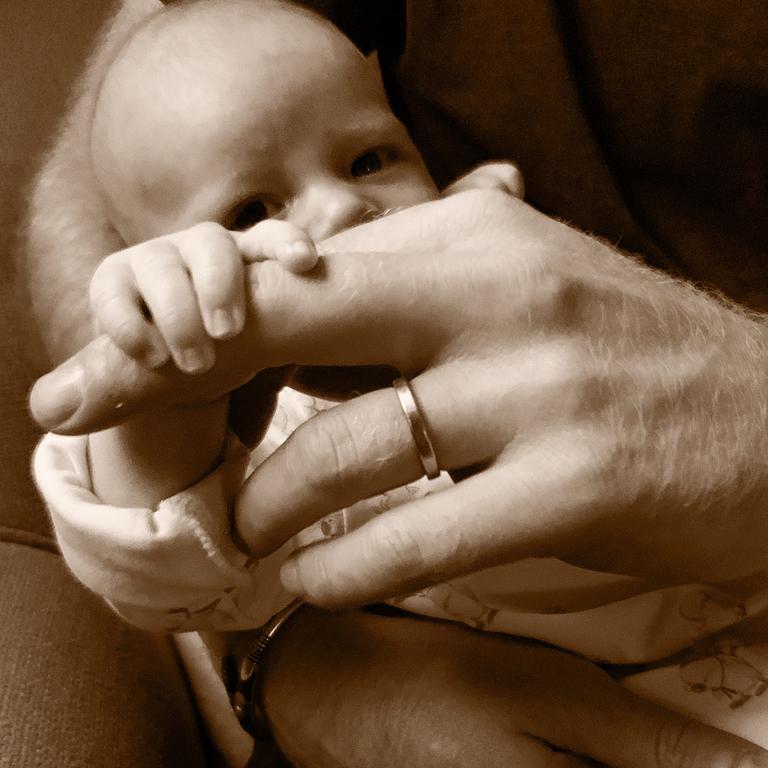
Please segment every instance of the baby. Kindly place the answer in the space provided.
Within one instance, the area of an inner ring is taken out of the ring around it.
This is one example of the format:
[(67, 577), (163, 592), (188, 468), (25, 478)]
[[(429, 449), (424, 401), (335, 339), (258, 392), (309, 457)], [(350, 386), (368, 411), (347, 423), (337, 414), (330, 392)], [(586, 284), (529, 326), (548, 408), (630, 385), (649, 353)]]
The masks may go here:
[[(94, 170), (112, 223), (127, 245), (186, 229), (200, 222), (215, 222), (222, 227), (205, 226), (170, 241), (160, 277), (157, 263), (137, 262), (130, 252), (107, 259), (93, 281), (94, 310), (104, 328), (126, 352), (154, 367), (167, 361), (166, 347), (181, 370), (202, 372), (213, 363), (213, 340), (237, 334), (243, 326), (243, 260), (277, 259), (289, 269), (300, 272), (315, 266), (315, 241), (389, 211), (434, 199), (438, 193), (411, 139), (389, 107), (376, 62), (367, 59), (329, 23), (293, 5), (245, 2), (185, 3), (159, 13), (137, 30), (112, 64), (101, 87), (93, 122), (91, 146)], [(458, 185), (490, 184), (518, 193), (522, 181), (514, 166), (499, 163), (483, 167)], [(166, 321), (166, 310), (173, 308), (173, 324)]]
[[(432, 200), (439, 194), (408, 134), (389, 107), (378, 69), (329, 23), (298, 7), (269, 0), (194, 0), (161, 11), (136, 29), (111, 65), (102, 84), (94, 114), (91, 141), (93, 166), (111, 222), (129, 247), (103, 261), (91, 283), (92, 306), (100, 326), (127, 354), (154, 368), (171, 362), (189, 373), (203, 372), (214, 363), (215, 343), (241, 332), (245, 318), (244, 267), (249, 261), (275, 260), (296, 273), (314, 268), (318, 242), (334, 233), (396, 209)], [(233, 437), (222, 443), (227, 404), (217, 402), (141, 420), (85, 438), (46, 436), (36, 454), (35, 472), (72, 572), (130, 621), (153, 630), (232, 630), (257, 627), (290, 601), (277, 576), (281, 562), (294, 547), (353, 529), (400, 500), (431, 492), (429, 484), (416, 484), (338, 513), (255, 565), (232, 542), (229, 503), (244, 475), (248, 455)], [(662, 659), (741, 620), (762, 597), (747, 590), (725, 592), (693, 584), (660, 590), (629, 577), (589, 572), (555, 561), (528, 560), (441, 584), (395, 601), (405, 610), (466, 623), (476, 628), (536, 638), (603, 662), (625, 664)], [(710, 679), (688, 680), (700, 668), (671, 666), (638, 674), (626, 683), (650, 697), (719, 723), (704, 696)], [(292, 392), (283, 402), (258, 457), (268, 454), (297, 424), (325, 405)], [(470, 172), (447, 191), (489, 185), (519, 195), (523, 184), (513, 165), (495, 164)], [(745, 719), (738, 731), (758, 741), (759, 728)], [(679, 690), (670, 688), (669, 674), (680, 676)]]

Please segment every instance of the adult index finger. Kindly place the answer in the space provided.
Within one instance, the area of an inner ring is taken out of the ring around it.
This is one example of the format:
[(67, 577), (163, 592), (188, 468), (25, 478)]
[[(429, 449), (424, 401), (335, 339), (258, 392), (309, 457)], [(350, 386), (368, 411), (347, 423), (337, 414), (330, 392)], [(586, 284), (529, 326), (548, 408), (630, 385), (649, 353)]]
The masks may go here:
[[(505, 221), (510, 212), (508, 195), (467, 193), (445, 200), (428, 203), (345, 232), (329, 240), (325, 248), (340, 250), (322, 258), (318, 268), (308, 275), (292, 275), (272, 261), (247, 267), (247, 320), (242, 334), (216, 344), (216, 365), (203, 375), (186, 376), (170, 370), (145, 371), (103, 339), (91, 344), (35, 385), (30, 402), (33, 416), (44, 428), (65, 433), (86, 432), (121, 422), (128, 414), (150, 411), (171, 404), (194, 403), (224, 395), (263, 368), (292, 364), (322, 366), (390, 364), (406, 375), (422, 370), (447, 340), (462, 333), (466, 324), (460, 310), (467, 283), (478, 268), (460, 247), (449, 254), (453, 243), (488, 231), (490, 221)], [(495, 268), (506, 267), (504, 259), (490, 265), (493, 278)], [(489, 254), (490, 244), (480, 250)]]
[[(422, 367), (440, 344), (439, 317), (415, 300), (416, 285), (424, 284), (438, 303), (439, 287), (414, 265), (410, 271), (381, 269), (380, 263), (385, 257), (374, 254), (337, 254), (323, 258), (323, 268), (311, 277), (290, 274), (274, 261), (249, 265), (249, 305), (244, 332), (233, 338), (215, 343), (216, 365), (204, 374), (186, 375), (168, 366), (149, 372), (123, 353), (106, 337), (99, 338), (36, 383), (29, 402), (33, 416), (43, 428), (66, 434), (83, 433), (118, 423), (129, 415), (176, 405), (204, 403), (220, 397), (251, 378), (257, 370), (289, 364), (334, 366), (392, 364), (405, 371)], [(453, 327), (441, 335), (447, 339), (453, 332)]]

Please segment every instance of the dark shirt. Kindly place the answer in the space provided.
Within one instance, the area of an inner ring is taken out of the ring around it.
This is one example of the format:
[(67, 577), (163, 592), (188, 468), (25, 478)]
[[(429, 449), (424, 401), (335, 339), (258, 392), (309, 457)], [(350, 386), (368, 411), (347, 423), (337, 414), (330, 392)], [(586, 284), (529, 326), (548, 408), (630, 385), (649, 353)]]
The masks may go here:
[[(337, 19), (352, 18), (350, 27), (366, 47), (377, 44), (385, 49), (384, 61), (397, 83), (396, 101), (438, 182), (446, 182), (479, 161), (491, 158), (516, 160), (525, 174), (528, 200), (535, 206), (693, 280), (716, 287), (752, 307), (768, 311), (768, 8), (763, 0), (441, 0), (408, 0), (405, 34), (399, 26), (398, 0), (318, 0), (315, 4), (336, 8)], [(386, 54), (399, 46), (405, 49), (398, 59)]]

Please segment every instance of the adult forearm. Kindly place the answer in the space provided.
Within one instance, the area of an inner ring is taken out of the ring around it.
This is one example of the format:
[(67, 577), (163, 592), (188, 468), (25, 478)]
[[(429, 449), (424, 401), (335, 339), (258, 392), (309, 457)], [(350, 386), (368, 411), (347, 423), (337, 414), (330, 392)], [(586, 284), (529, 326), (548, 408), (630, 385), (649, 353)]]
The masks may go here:
[(304, 608), (281, 630), (267, 655), (263, 699), (276, 739), (293, 763), (307, 768), (387, 768), (394, 765), (417, 765), (425, 768), (525, 766), (529, 768), (582, 768), (596, 764), (626, 768), (665, 768), (682, 765), (698, 768), (721, 763), (767, 766), (768, 753), (739, 738), (694, 721), (634, 696), (592, 663), (556, 649), (514, 637), (475, 632), (461, 626), (406, 616), (395, 618), (362, 612), (328, 612)]

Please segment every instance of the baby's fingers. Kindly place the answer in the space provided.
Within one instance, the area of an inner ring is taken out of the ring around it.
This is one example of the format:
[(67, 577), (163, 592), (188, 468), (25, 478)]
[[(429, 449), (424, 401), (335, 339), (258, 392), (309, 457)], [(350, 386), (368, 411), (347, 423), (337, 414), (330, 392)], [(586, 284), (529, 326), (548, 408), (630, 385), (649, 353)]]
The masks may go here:
[(288, 271), (295, 273), (307, 272), (317, 264), (318, 256), (314, 242), (305, 230), (288, 221), (276, 219), (268, 219), (241, 233), (232, 233), (246, 262), (273, 260), (280, 262)]
[(243, 262), (241, 254), (232, 234), (218, 224), (209, 222), (199, 224), (184, 232), (179, 243), (180, 253), (189, 270), (198, 301), (203, 323), (208, 334), (215, 339), (226, 339), (241, 333), (245, 318), (245, 292)]
[(159, 332), (147, 318), (145, 305), (138, 290), (132, 269), (125, 260), (113, 256), (103, 261), (94, 274), (90, 284), (90, 304), (99, 328), (111, 338), (113, 342), (129, 356), (149, 368), (159, 367), (168, 361), (168, 350)]
[(189, 273), (176, 245), (169, 239), (159, 239), (151, 243), (151, 250), (147, 250), (145, 245), (132, 264), (138, 290), (151, 314), (151, 318), (166, 343), (176, 365), (186, 373), (201, 373), (209, 369), (215, 361), (214, 346), (203, 325), (197, 298)]

